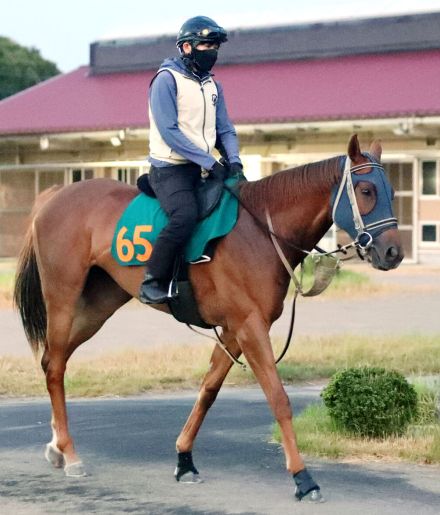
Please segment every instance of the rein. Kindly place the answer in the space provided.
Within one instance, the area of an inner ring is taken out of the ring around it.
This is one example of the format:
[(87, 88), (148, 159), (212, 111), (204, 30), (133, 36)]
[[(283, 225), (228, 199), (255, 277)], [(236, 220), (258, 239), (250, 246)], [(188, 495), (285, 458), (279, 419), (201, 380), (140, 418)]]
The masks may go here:
[[(198, 334), (213, 340), (224, 352), (228, 355), (232, 362), (240, 366), (243, 371), (247, 371), (247, 365), (234, 356), (227, 348), (222, 339), (216, 327), (212, 328), (216, 336), (216, 337), (211, 336), (204, 333), (196, 329), (189, 324), (186, 325), (194, 332)], [(296, 305), (296, 301), (298, 294), (298, 290), (296, 290), (293, 301), (290, 321), (288, 334), (283, 349), (275, 362), (275, 364), (279, 363), (282, 359), (286, 353), (290, 345), (291, 340), (293, 332), (294, 323), (295, 319)]]
[[(355, 240), (332, 251), (326, 252), (316, 246), (314, 248), (319, 254), (303, 249), (285, 238), (280, 236), (275, 233), (269, 210), (265, 208), (266, 224), (242, 202), (241, 198), (234, 189), (224, 185), (225, 189), (238, 200), (240, 204), (253, 218), (264, 232), (269, 233), (271, 240), (278, 255), (285, 268), (295, 285), (295, 292), (292, 304), (292, 310), (288, 333), (283, 350), (275, 362), (279, 363), (286, 353), (290, 345), (293, 332), (297, 298), (299, 294), (306, 297), (318, 295), (327, 288), (339, 267), (340, 260), (333, 255), (340, 253), (346, 254), (349, 248), (355, 248), (360, 258), (364, 259), (373, 242), (373, 236), (367, 231), (397, 223), (397, 218), (389, 218), (380, 220), (367, 225), (364, 224), (358, 206), (352, 180), (352, 173), (368, 168), (377, 168), (384, 171), (383, 166), (378, 163), (371, 162), (351, 167), (351, 159), (347, 156), (343, 173), (332, 211), (332, 218), (335, 219), (335, 214), (345, 186), (352, 211), (353, 220), (357, 234)], [(311, 256), (315, 263), (315, 282), (305, 293), (302, 286), (303, 278), (303, 261), (301, 261), (301, 268), (300, 279), (298, 280), (278, 241), (281, 240), (284, 244), (301, 252), (307, 256)], [(216, 337), (207, 336), (216, 342), (234, 363), (238, 364), (243, 370), (247, 370), (246, 364), (239, 360), (229, 351), (219, 335), (217, 328), (213, 327)], [(190, 329), (199, 334), (206, 335), (188, 325)]]

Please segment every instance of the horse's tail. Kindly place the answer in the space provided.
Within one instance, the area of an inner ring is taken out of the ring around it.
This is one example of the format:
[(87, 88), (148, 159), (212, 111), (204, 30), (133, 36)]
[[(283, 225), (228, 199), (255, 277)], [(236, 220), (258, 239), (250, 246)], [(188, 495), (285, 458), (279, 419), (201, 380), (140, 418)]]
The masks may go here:
[(45, 303), (42, 292), (41, 281), (35, 251), (33, 229), (33, 221), (38, 211), (61, 187), (53, 187), (41, 194), (37, 199), (34, 205), (31, 215), (32, 221), (25, 238), (24, 244), (19, 255), (16, 274), (14, 292), (14, 304), (20, 314), (25, 333), (34, 355), (37, 355), (39, 350), (44, 348), (46, 343), (47, 323), (47, 316)]
[(41, 346), (43, 348), (46, 341), (46, 330), (47, 320), (46, 309), (42, 293), (40, 276), (38, 268), (33, 240), (32, 228), (30, 228), (27, 233), (24, 245), (20, 253), (17, 266), (16, 277), (14, 291), (14, 303), (20, 314), (25, 333), (34, 355), (36, 356)]

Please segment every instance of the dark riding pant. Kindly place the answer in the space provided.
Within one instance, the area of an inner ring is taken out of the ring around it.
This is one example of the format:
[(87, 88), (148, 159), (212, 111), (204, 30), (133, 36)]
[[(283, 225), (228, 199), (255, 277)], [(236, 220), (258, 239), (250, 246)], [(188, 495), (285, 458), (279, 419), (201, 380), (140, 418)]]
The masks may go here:
[(157, 279), (170, 279), (175, 256), (181, 251), (191, 235), (196, 225), (198, 217), (198, 206), (195, 191), (196, 186), (200, 178), (201, 169), (198, 165), (190, 164), (162, 167), (151, 167), (149, 178), (150, 184), (162, 207), (169, 217), (169, 222), (161, 231), (154, 246), (153, 251), (148, 263), (149, 272)]

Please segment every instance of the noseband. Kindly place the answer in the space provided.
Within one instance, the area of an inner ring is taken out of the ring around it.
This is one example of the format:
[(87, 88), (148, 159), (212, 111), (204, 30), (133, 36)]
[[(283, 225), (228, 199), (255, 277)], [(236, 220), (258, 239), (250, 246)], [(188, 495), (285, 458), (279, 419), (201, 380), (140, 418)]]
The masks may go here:
[(336, 211), (345, 186), (352, 211), (353, 220), (357, 235), (353, 243), (354, 245), (362, 255), (365, 255), (373, 243), (373, 237), (369, 231), (385, 227), (389, 225), (397, 225), (397, 218), (394, 217), (384, 218), (369, 224), (364, 224), (361, 216), (356, 198), (354, 187), (352, 179), (352, 174), (364, 169), (371, 168), (375, 168), (384, 173), (386, 172), (381, 164), (373, 162), (366, 163), (352, 167), (350, 158), (347, 156), (342, 178), (340, 184), (333, 207), (332, 217), (335, 221)]

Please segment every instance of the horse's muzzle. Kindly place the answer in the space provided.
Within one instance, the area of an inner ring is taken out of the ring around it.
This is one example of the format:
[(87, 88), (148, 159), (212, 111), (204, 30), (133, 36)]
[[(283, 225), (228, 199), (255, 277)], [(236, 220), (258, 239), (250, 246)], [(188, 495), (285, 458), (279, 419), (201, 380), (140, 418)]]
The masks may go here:
[(394, 228), (385, 231), (376, 238), (374, 240), (373, 244), (370, 249), (369, 255), (373, 267), (377, 269), (387, 271), (398, 267), (402, 260), (403, 260), (404, 254), (400, 239), (399, 231)]

